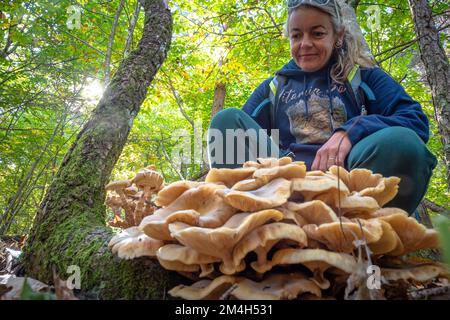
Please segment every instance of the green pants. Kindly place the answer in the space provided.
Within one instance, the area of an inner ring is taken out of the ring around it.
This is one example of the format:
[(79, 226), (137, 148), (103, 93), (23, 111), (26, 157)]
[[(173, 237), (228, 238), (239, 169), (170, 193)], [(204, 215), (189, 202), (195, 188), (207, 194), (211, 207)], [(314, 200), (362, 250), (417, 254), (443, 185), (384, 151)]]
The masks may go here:
[[(402, 127), (390, 127), (378, 131), (362, 140), (353, 146), (345, 162), (346, 169), (351, 170), (355, 168), (366, 168), (375, 173), (379, 173), (386, 177), (391, 176), (401, 177), (398, 195), (384, 206), (389, 207), (399, 207), (411, 214), (415, 211), (426, 192), (433, 170), (437, 164), (437, 159), (427, 148), (425, 144), (415, 132), (410, 129)], [(208, 134), (208, 147), (210, 166), (214, 168), (235, 168), (241, 166), (243, 161), (254, 160), (258, 157), (266, 157), (273, 156), (280, 157), (285, 155), (271, 139), (249, 115), (238, 109), (230, 108), (220, 112), (212, 119)], [(240, 129), (244, 131), (254, 131), (260, 133), (252, 137), (250, 136), (245, 139), (235, 139), (230, 151), (230, 141), (226, 137)], [(223, 155), (223, 161), (217, 161), (219, 152)], [(237, 150), (245, 150), (240, 159)], [(221, 135), (223, 141), (218, 141)], [(231, 158), (227, 156), (231, 153)]]

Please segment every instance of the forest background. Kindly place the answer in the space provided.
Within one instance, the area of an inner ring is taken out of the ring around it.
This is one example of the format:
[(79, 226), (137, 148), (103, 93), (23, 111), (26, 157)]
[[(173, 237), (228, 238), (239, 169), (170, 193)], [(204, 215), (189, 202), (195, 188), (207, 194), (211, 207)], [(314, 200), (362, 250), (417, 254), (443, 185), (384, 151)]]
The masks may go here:
[[(106, 1), (39, 0), (35, 1), (1, 1), (0, 10), (0, 235), (23, 235), (29, 232), (37, 210), (68, 149), (100, 99), (104, 88), (120, 63), (136, 45), (141, 36), (144, 19), (143, 11), (137, 1), (114, 0)], [(183, 179), (196, 179), (206, 170), (205, 145), (204, 136), (212, 115), (224, 107), (241, 108), (256, 87), (289, 60), (289, 44), (282, 32), (287, 13), (283, 2), (278, 0), (169, 1), (174, 22), (171, 46), (166, 60), (151, 85), (111, 179), (127, 179), (144, 166), (154, 163), (167, 182)], [(415, 100), (419, 101), (430, 120), (430, 140), (427, 146), (439, 160), (425, 198), (443, 208), (450, 209), (447, 172), (443, 147), (424, 65), (421, 60), (418, 40), (407, 0), (396, 1), (356, 1), (358, 23), (379, 66), (392, 75)], [(428, 1), (447, 59), (450, 54), (450, 11), (447, 1)]]

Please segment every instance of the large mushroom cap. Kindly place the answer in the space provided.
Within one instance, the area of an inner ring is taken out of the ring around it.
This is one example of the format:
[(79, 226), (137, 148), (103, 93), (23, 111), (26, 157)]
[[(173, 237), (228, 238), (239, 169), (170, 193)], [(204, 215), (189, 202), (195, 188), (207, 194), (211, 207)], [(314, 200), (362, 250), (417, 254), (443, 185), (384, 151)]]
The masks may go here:
[(399, 237), (395, 231), (390, 224), (383, 220), (376, 219), (381, 223), (382, 229), (382, 234), (381, 238), (377, 241), (369, 244), (369, 246), (373, 254), (378, 255), (383, 254), (396, 255), (400, 254), (404, 251), (404, 247)]
[(317, 200), (307, 202), (303, 203), (287, 202), (283, 207), (288, 210), (292, 212), (296, 215), (301, 217), (301, 221), (303, 221), (303, 224), (311, 224), (320, 225), (324, 223), (338, 222), (339, 220), (334, 211), (327, 205), (324, 202)]
[(232, 258), (232, 251), (235, 245), (247, 234), (256, 228), (270, 221), (276, 220), (281, 220), (283, 216), (281, 212), (272, 209), (270, 210), (265, 210), (253, 213), (239, 213), (234, 215), (221, 227), (213, 229), (208, 228), (194, 227), (188, 225), (180, 222), (170, 223), (169, 228), (172, 236), (184, 245), (192, 248), (201, 253), (220, 258), (224, 263), (222, 270), (228, 273), (233, 273), (235, 269)]
[(267, 183), (274, 179), (279, 178), (284, 178), (288, 180), (296, 178), (304, 178), (306, 174), (306, 166), (302, 163), (300, 164), (296, 163), (293, 163), (282, 166), (266, 168), (262, 168), (257, 170), (253, 173), (253, 177), (257, 180), (261, 180), (265, 183)]
[(175, 200), (183, 193), (188, 190), (195, 187), (199, 186), (203, 182), (190, 181), (184, 180), (182, 181), (178, 181), (170, 184), (159, 191), (155, 200), (155, 204), (159, 206), (168, 206)]
[[(352, 193), (352, 194), (339, 198), (335, 198), (334, 204), (330, 204), (336, 212), (340, 212), (340, 214), (350, 218), (365, 218), (370, 217), (373, 212), (380, 208), (377, 202), (374, 198), (367, 196), (363, 196), (357, 193)], [(317, 198), (320, 199), (320, 197)]]
[(236, 211), (236, 209), (224, 202), (222, 198), (214, 193), (221, 188), (227, 188), (224, 186), (211, 184), (207, 183), (187, 190), (167, 207), (156, 210), (153, 214), (144, 218), (139, 227), (148, 235), (154, 238), (162, 240), (172, 240), (168, 228), (168, 224), (176, 221), (180, 221), (192, 225), (213, 228), (223, 225)]
[(237, 182), (251, 177), (256, 168), (249, 167), (247, 168), (239, 168), (235, 169), (221, 168), (223, 169), (212, 168), (207, 175), (204, 182), (215, 183), (222, 183), (230, 188)]
[[(254, 161), (248, 161), (243, 164), (243, 168), (252, 167), (259, 169), (264, 168), (268, 168), (282, 166), (292, 163), (292, 158), (290, 157), (283, 157), (281, 158), (258, 158), (256, 162)], [(303, 163), (304, 165), (304, 162), (296, 162), (300, 164)]]
[(201, 277), (205, 276), (214, 270), (211, 264), (220, 261), (218, 258), (202, 254), (191, 248), (175, 244), (168, 244), (159, 248), (156, 255), (161, 265), (166, 269), (176, 271), (191, 272), (195, 272), (202, 268)]
[(274, 255), (271, 262), (271, 266), (282, 265), (290, 265), (301, 264), (305, 266), (314, 273), (314, 280), (321, 289), (327, 289), (330, 285), (329, 281), (325, 279), (324, 272), (328, 269), (335, 268), (349, 274), (356, 268), (356, 262), (355, 258), (348, 254), (344, 253), (338, 253), (320, 249), (293, 249), (289, 248), (277, 251)]
[(236, 277), (223, 275), (212, 280), (201, 280), (197, 282), (190, 286), (180, 285), (176, 286), (168, 292), (171, 296), (181, 298), (187, 300), (217, 300), (236, 282), (243, 279)]
[(233, 251), (233, 260), (234, 266), (239, 266), (244, 263), (243, 260), (248, 253), (252, 251), (255, 251), (257, 255), (257, 261), (251, 263), (253, 269), (260, 273), (264, 273), (267, 265), (267, 255), (274, 245), (283, 240), (289, 240), (294, 243), (299, 247), (305, 247), (307, 244), (307, 238), (302, 228), (296, 225), (277, 222), (264, 225), (257, 228), (247, 235), (239, 242), (238, 242)]
[(310, 280), (304, 275), (300, 273), (287, 273), (285, 274), (272, 274), (260, 282), (256, 282), (248, 279), (244, 279), (238, 282), (235, 289), (229, 294), (240, 300), (289, 300), (296, 299), (301, 293), (310, 293), (318, 297), (321, 297), (321, 291), (315, 282)]
[(305, 201), (309, 201), (318, 199), (319, 195), (321, 200), (328, 204), (334, 204), (340, 195), (341, 199), (342, 198), (349, 194), (349, 190), (343, 182), (339, 182), (335, 177), (331, 177), (326, 175), (321, 176), (319, 175), (310, 175), (306, 174), (305, 178), (300, 178), (292, 179), (292, 191), (300, 193), (304, 197)]
[[(440, 243), (438, 233), (433, 229), (428, 229), (413, 218), (408, 216), (406, 212), (397, 208), (383, 208), (373, 213), (372, 216), (388, 223), (393, 228), (403, 244), (403, 252), (397, 251), (395, 255), (402, 255), (422, 249), (429, 248), (438, 248)], [(394, 255), (392, 251), (388, 255)]]
[(119, 258), (127, 259), (131, 259), (144, 256), (148, 256), (152, 257), (156, 255), (157, 250), (165, 244), (162, 241), (156, 240), (149, 237), (143, 233), (136, 227), (132, 227), (122, 231), (121, 233), (115, 236), (110, 240), (109, 245), (113, 253), (117, 254)]
[(335, 222), (322, 224), (318, 226), (312, 224), (303, 226), (303, 230), (305, 231), (309, 238), (313, 239), (325, 244), (331, 251), (351, 253), (355, 248), (355, 240), (365, 240), (368, 244), (376, 242), (381, 238), (383, 231), (381, 224), (378, 220), (373, 219), (371, 220), (360, 220), (361, 226), (356, 222), (353, 221), (349, 222)]
[(276, 207), (285, 203), (291, 194), (291, 181), (282, 178), (278, 178), (273, 180), (266, 185), (256, 190), (250, 191), (243, 191), (226, 189), (217, 191), (218, 194), (222, 196), (227, 203), (234, 207), (243, 211), (252, 212)]
[(351, 192), (355, 191), (364, 196), (369, 196), (375, 199), (378, 203), (380, 207), (384, 205), (394, 198), (398, 191), (398, 185), (400, 182), (400, 178), (396, 177), (390, 177), (386, 178), (379, 174), (373, 174), (369, 169), (354, 169), (349, 172), (343, 168), (335, 166), (332, 166), (329, 171), (343, 180)]
[(449, 278), (449, 273), (447, 268), (443, 265), (436, 263), (428, 263), (405, 268), (381, 268), (381, 272), (383, 277), (388, 281), (394, 281), (403, 280), (408, 281), (412, 280), (422, 282), (426, 282), (441, 276)]

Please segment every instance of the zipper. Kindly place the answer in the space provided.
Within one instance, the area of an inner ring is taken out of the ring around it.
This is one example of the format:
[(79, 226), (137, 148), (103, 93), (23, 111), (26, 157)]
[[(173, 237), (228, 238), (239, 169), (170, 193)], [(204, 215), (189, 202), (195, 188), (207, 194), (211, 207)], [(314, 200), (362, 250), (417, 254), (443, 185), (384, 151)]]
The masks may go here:
[(367, 115), (367, 111), (365, 106), (364, 103), (361, 107), (361, 116), (366, 116)]

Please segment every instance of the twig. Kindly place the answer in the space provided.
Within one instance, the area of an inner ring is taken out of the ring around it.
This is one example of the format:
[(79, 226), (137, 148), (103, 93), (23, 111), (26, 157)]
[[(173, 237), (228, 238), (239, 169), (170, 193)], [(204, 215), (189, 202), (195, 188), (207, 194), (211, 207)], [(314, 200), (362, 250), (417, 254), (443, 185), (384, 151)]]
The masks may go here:
[(228, 299), (228, 298), (232, 292), (233, 291), (238, 287), (238, 283), (237, 285), (236, 283), (234, 284), (227, 290), (223, 293), (219, 299), (220, 300), (224, 300)]
[(412, 291), (407, 294), (410, 299), (415, 300), (426, 299), (431, 296), (442, 295), (450, 292), (450, 285), (446, 285), (448, 286), (426, 289), (416, 290)]
[(447, 209), (435, 203), (428, 199), (424, 199), (422, 202), (423, 205), (427, 208), (434, 212), (438, 213), (447, 217), (450, 217), (450, 210)]

